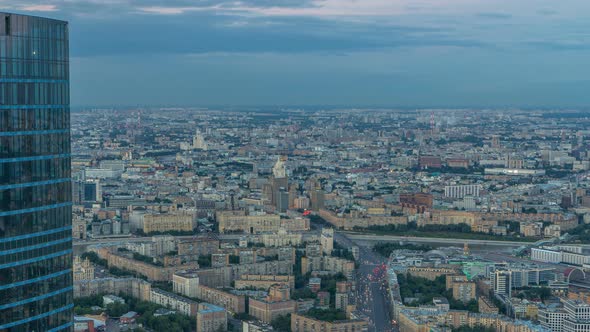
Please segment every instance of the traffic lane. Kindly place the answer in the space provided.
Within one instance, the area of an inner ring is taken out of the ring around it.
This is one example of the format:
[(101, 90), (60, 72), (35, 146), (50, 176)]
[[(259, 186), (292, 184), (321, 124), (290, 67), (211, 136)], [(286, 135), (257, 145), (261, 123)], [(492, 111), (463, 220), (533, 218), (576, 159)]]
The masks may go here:
[[(372, 300), (374, 316), (374, 324), (376, 331), (391, 331), (391, 328), (389, 316), (384, 296), (372, 296)], [(372, 294), (382, 294), (381, 283), (377, 282), (371, 283)]]

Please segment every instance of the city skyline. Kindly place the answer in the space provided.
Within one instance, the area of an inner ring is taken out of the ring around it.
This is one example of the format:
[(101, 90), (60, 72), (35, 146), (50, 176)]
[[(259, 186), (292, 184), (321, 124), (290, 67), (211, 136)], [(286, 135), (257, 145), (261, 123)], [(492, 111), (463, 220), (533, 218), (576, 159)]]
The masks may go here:
[(530, 10), (532, 1), (436, 0), (236, 0), (51, 0), (16, 3), (0, 0), (0, 330), (8, 332), (41, 331), (99, 332), (338, 331), (387, 332), (451, 331), (472, 332), (590, 332), (590, 112), (590, 97), (585, 95), (587, 24), (579, 13), (590, 4), (568, 7), (543, 0), (534, 2), (543, 8)]
[(590, 51), (586, 30), (589, 24), (582, 13), (587, 11), (589, 4), (583, 1), (570, 1), (567, 5), (551, 1), (420, 1), (280, 1), (203, 2), (185, 1), (128, 1), (53, 0), (49, 1), (28, 1), (24, 4), (0, 0), (0, 9), (68, 20), (72, 27), (72, 106), (155, 105), (201, 106), (214, 105), (304, 105), (443, 107), (583, 107), (590, 105), (590, 99), (585, 92), (590, 85), (585, 63)]

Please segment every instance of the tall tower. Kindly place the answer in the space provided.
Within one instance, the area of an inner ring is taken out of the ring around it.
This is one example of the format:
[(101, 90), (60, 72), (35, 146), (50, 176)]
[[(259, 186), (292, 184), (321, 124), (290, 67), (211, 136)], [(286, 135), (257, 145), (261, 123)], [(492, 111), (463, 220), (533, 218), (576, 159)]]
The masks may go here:
[(0, 232), (0, 331), (72, 331), (73, 318), (72, 227), (70, 152), (69, 69), (68, 26), (67, 22), (37, 17), (0, 13)]
[[(286, 173), (286, 169), (285, 165), (286, 157), (279, 156), (275, 164), (272, 169), (271, 186), (272, 191), (271, 198), (271, 204), (278, 208), (279, 208), (279, 202), (281, 199), (281, 192), (287, 192), (288, 188), (288, 178)], [(288, 207), (288, 197), (286, 204), (281, 204), (282, 207)]]
[(193, 137), (193, 149), (207, 150), (208, 148), (207, 144), (203, 136), (199, 130), (198, 129), (196, 133)]
[(431, 134), (432, 135), (434, 135), (436, 127), (435, 128), (435, 123), (434, 112), (431, 112), (430, 122)]

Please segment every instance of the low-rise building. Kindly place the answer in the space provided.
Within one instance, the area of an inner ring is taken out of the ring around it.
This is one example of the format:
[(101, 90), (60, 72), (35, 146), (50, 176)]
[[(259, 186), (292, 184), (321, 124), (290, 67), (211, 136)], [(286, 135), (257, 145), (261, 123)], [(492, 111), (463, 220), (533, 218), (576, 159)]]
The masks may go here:
[(196, 317), (196, 325), (197, 323), (196, 332), (210, 332), (225, 331), (227, 328), (227, 312), (224, 308), (207, 303), (199, 303), (197, 312)]
[(194, 269), (198, 267), (197, 263), (166, 267), (146, 263), (134, 259), (128, 255), (121, 253), (109, 251), (107, 248), (102, 248), (98, 250), (99, 256), (106, 259), (109, 267), (114, 267), (138, 273), (146, 277), (150, 280), (157, 281), (168, 281), (172, 279), (172, 275), (177, 271), (192, 269)]
[(267, 247), (295, 246), (300, 245), (303, 241), (303, 235), (300, 233), (292, 233), (288, 232), (284, 229), (280, 228), (277, 233), (265, 233), (260, 236), (261, 242)]
[(296, 303), (294, 300), (278, 301), (274, 301), (270, 299), (257, 299), (251, 298), (249, 302), (249, 314), (254, 317), (266, 323), (269, 323), (280, 316), (284, 316), (296, 312)]
[(177, 245), (178, 255), (181, 256), (185, 256), (196, 257), (195, 260), (200, 256), (210, 255), (218, 252), (219, 248), (220, 242), (216, 237), (210, 236), (200, 236), (192, 239), (178, 241)]
[(143, 217), (143, 231), (145, 234), (149, 234), (153, 232), (160, 232), (177, 231), (192, 232), (195, 226), (194, 217), (193, 213), (154, 213), (152, 214), (145, 214)]
[(281, 222), (279, 214), (246, 215), (244, 211), (218, 211), (216, 214), (216, 219), (219, 225), (219, 232), (223, 233), (241, 231), (251, 234), (255, 234), (267, 232), (279, 232)]
[(150, 302), (161, 305), (165, 307), (170, 308), (186, 315), (191, 316), (196, 315), (197, 311), (197, 307), (198, 303), (194, 301), (184, 297), (168, 292), (156, 288), (151, 290), (150, 295)]
[(322, 321), (296, 313), (291, 314), (291, 332), (311, 332), (322, 331), (363, 332), (368, 330), (368, 324), (365, 320), (357, 319), (344, 320), (328, 322), (329, 321)]
[(276, 285), (285, 285), (292, 289), (294, 288), (295, 277), (286, 275), (259, 275), (248, 274), (242, 275), (239, 279), (235, 281), (235, 289), (243, 289), (250, 288), (268, 290), (271, 286)]
[(452, 295), (454, 299), (461, 301), (465, 303), (470, 301), (476, 299), (476, 286), (475, 282), (468, 281), (466, 276), (456, 276), (446, 275), (446, 281), (447, 289), (450, 289), (452, 291)]
[(236, 295), (226, 292), (222, 290), (200, 285), (198, 289), (198, 298), (202, 300), (224, 308), (231, 313), (244, 313), (246, 309), (245, 298), (243, 295)]
[(584, 252), (580, 246), (555, 246), (551, 247), (531, 248), (531, 259), (539, 262), (556, 263), (563, 263), (582, 266), (586, 264), (590, 264), (590, 254)]
[(480, 296), (478, 299), (478, 308), (480, 313), (486, 313), (497, 314), (499, 313), (499, 309), (488, 297), (484, 296)]
[(193, 271), (179, 271), (174, 273), (172, 279), (174, 292), (181, 294), (188, 297), (195, 298), (198, 296), (199, 279), (198, 275)]
[(543, 223), (541, 222), (521, 222), (520, 225), (520, 234), (526, 237), (540, 237), (543, 233)]
[(418, 277), (426, 278), (426, 279), (434, 281), (437, 277), (445, 275), (458, 275), (460, 271), (459, 267), (450, 265), (448, 266), (412, 266), (407, 269), (407, 273), (413, 276)]
[(87, 280), (82, 280), (74, 282), (74, 298), (93, 296), (103, 294), (107, 290), (113, 293), (117, 294), (121, 293), (141, 300), (150, 301), (151, 284), (144, 280), (137, 278), (97, 278), (99, 279)]

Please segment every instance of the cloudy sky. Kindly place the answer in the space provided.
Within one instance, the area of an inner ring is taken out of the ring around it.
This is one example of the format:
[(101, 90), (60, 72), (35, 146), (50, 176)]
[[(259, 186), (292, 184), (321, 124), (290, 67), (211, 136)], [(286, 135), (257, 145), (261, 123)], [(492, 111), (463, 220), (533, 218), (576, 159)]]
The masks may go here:
[(220, 0), (0, 0), (0, 10), (64, 19), (70, 22), (72, 105), (313, 105), (429, 107), (433, 106), (516, 107), (590, 107), (590, 0)]

